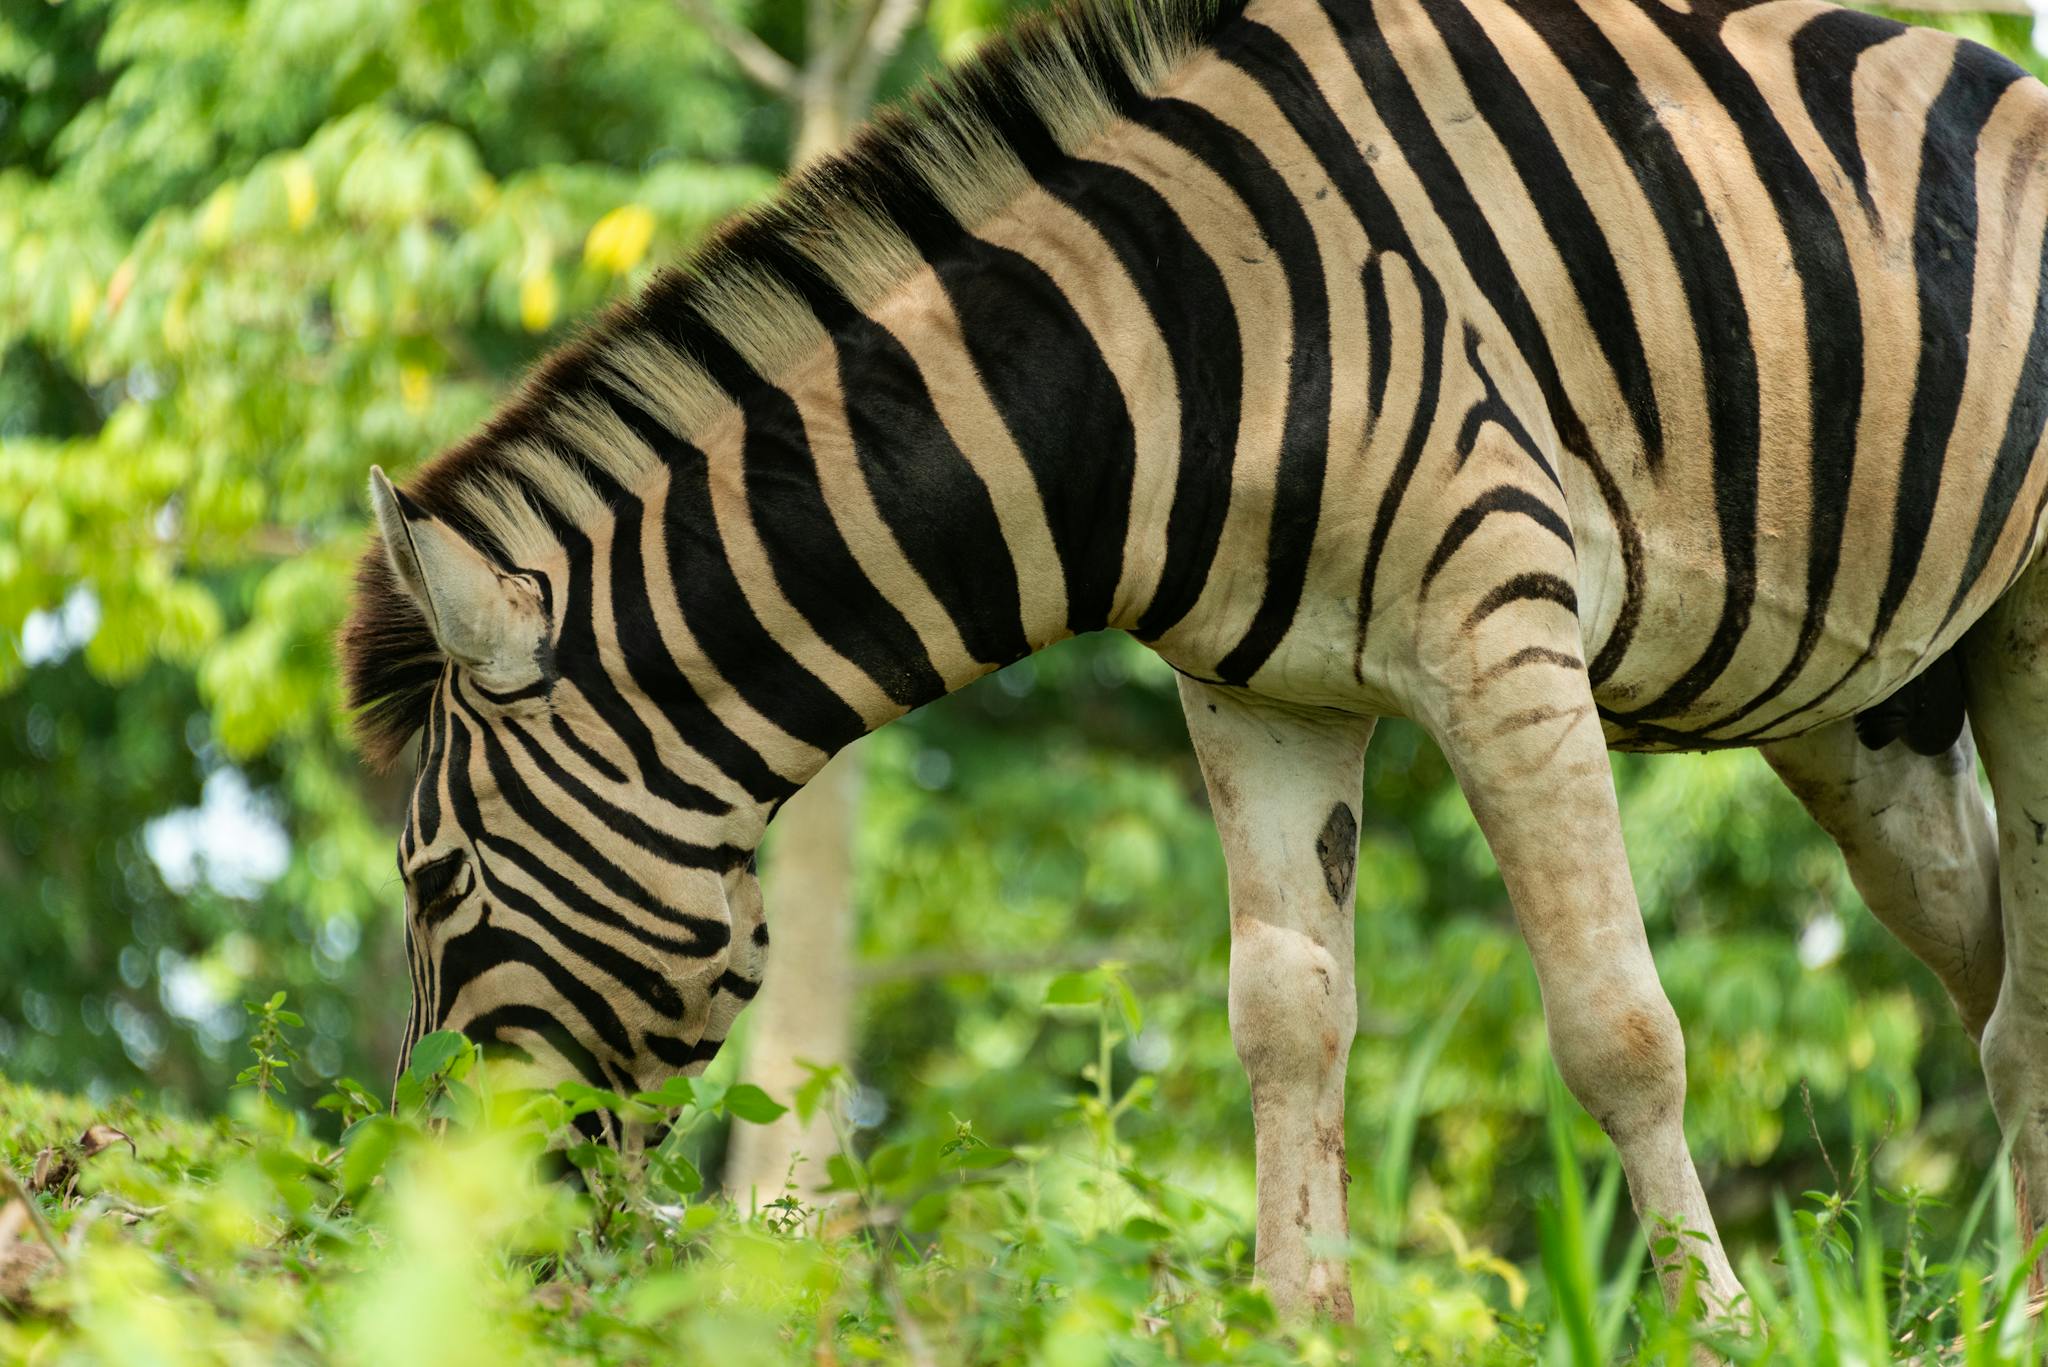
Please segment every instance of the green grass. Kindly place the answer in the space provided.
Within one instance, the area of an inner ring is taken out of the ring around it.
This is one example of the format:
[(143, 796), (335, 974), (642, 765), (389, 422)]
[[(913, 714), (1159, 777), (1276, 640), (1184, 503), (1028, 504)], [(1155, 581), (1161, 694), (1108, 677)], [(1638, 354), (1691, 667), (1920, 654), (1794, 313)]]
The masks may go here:
[[(1010, 1150), (964, 1121), (832, 1158), (837, 1199), (816, 1207), (791, 1194), (746, 1211), (707, 1193), (696, 1163), (720, 1126), (769, 1120), (783, 1108), (752, 1087), (679, 1083), (629, 1099), (572, 1086), (546, 1093), (512, 1087), (452, 1035), (423, 1041), (391, 1115), (360, 1087), (341, 1087), (323, 1103), (345, 1122), (340, 1143), (322, 1140), (276, 1099), (293, 1018), (276, 998), (258, 1008), (257, 1055), (233, 1115), (194, 1121), (125, 1100), (102, 1105), (0, 1083), (0, 1159), (18, 1195), (0, 1194), (0, 1362), (188, 1363), (859, 1362), (957, 1363), (1340, 1362), (1686, 1362), (1702, 1342), (1743, 1363), (2040, 1362), (2045, 1339), (2024, 1304), (2008, 1187), (1994, 1180), (1977, 1193), (1952, 1247), (1928, 1247), (1920, 1200), (1875, 1189), (1859, 1160), (1831, 1191), (1778, 1200), (1779, 1248), (1740, 1269), (1755, 1299), (1752, 1329), (1738, 1335), (1665, 1313), (1611, 1162), (1588, 1181), (1573, 1153), (1562, 1089), (1551, 1108), (1556, 1195), (1530, 1200), (1542, 1256), (1526, 1269), (1469, 1244), (1455, 1228), (1403, 1229), (1412, 1117), (1370, 1162), (1353, 1262), (1359, 1323), (1285, 1331), (1250, 1278), (1248, 1212), (1226, 1210), (1131, 1164), (1117, 1125), (1140, 1097), (1095, 1077), (1052, 1142)], [(627, 1173), (607, 1149), (573, 1148), (584, 1191), (541, 1176), (545, 1137), (596, 1104), (673, 1126), (641, 1170)], [(1096, 1010), (1105, 1051), (1138, 1010), (1113, 973), (1060, 979), (1056, 1002)], [(830, 1106), (836, 1077), (822, 1073), (794, 1102)], [(1435, 1040), (1423, 1040), (1412, 1076), (1420, 1077)]]

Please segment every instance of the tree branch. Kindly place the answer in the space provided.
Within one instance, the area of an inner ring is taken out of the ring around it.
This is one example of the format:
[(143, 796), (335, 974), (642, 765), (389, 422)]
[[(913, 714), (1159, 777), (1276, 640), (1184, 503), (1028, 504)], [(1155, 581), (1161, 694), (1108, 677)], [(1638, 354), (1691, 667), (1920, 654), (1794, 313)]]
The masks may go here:
[(700, 24), (751, 80), (778, 95), (788, 96), (795, 90), (798, 80), (797, 68), (747, 29), (729, 18), (715, 7), (711, 0), (676, 0), (686, 15)]
[(884, 67), (900, 46), (910, 28), (924, 10), (927, 0), (879, 0), (869, 10), (854, 53), (850, 60), (843, 88), (844, 107), (850, 124), (865, 116)]
[(816, 48), (808, 56), (812, 67), (828, 75), (836, 83), (850, 67), (872, 28), (881, 0), (853, 0), (852, 8), (843, 15), (842, 21), (832, 25), (829, 46)]

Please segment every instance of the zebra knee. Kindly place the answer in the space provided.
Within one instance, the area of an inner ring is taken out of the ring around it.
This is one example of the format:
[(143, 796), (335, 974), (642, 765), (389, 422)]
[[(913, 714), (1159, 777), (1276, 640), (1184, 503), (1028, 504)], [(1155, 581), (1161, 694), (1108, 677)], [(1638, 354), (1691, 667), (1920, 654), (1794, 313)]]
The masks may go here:
[(1341, 1080), (1356, 1026), (1356, 1004), (1349, 965), (1340, 962), (1334, 951), (1307, 932), (1256, 921), (1240, 921), (1234, 929), (1230, 973), (1229, 1014), (1233, 1043), (1249, 1080), (1255, 1103), (1271, 1097), (1308, 1097)]
[(1577, 1002), (1560, 1003), (1547, 1009), (1553, 1058), (1568, 1089), (1618, 1145), (1680, 1118), (1685, 1098), (1685, 1047), (1679, 1021), (1662, 990), (1652, 985), (1610, 985)]

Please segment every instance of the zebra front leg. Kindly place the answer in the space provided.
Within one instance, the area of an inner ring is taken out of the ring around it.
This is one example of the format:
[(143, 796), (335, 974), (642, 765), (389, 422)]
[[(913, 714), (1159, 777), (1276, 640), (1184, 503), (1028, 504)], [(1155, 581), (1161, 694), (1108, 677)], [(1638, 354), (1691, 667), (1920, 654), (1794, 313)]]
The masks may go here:
[(1202, 684), (1182, 677), (1180, 687), (1190, 732), (1205, 778), (1229, 868), (1232, 941), (1229, 987), (1230, 1032), (1250, 1083), (1256, 1131), (1257, 1213), (1255, 1267), (1283, 1317), (1322, 1314), (1348, 1320), (1353, 1312), (1348, 1263), (1340, 1249), (1349, 1234), (1345, 1156), (1345, 1073), (1356, 1024), (1353, 902), (1363, 758), (1373, 719), (1272, 705), (1239, 690)]
[[(1470, 678), (1431, 726), (1495, 855), (1539, 978), (1554, 1062), (1568, 1087), (1614, 1141), (1670, 1304), (1679, 1303), (1691, 1258), (1704, 1273), (1697, 1291), (1711, 1313), (1725, 1312), (1742, 1296), (1718, 1235), (1684, 1137), (1685, 1053), (1679, 1024), (1658, 980), (1630, 879), (1606, 748), (1574, 631), (1498, 642), (1502, 633), (1489, 633)], [(1554, 616), (1574, 626), (1553, 600), (1517, 603), (1527, 617)]]
[(1967, 728), (1948, 752), (1928, 758), (1895, 741), (1874, 752), (1864, 746), (1847, 720), (1760, 749), (1789, 789), (1840, 847), (1855, 885), (1874, 915), (1942, 981), (1972, 1039), (1980, 1038), (1998, 998), (2003, 973), (1997, 839), (1977, 778), (1974, 746)]

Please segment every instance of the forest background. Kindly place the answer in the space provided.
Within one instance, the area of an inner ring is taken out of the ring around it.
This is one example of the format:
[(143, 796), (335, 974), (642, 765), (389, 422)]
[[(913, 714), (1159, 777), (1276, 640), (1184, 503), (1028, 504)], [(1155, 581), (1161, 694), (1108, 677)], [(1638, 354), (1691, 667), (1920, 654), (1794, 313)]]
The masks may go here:
[[(832, 145), (868, 106), (966, 53), (1019, 11), (1005, 0), (766, 1), (736, 8), (662, 0), (22, 0), (0, 9), (0, 1075), (81, 1100), (204, 1118), (228, 1107), (252, 1019), (242, 1003), (284, 991), (299, 1020), (279, 1096), (302, 1110), (344, 1074), (386, 1084), (406, 1008), (401, 893), (392, 858), (406, 775), (370, 776), (350, 750), (329, 647), (364, 537), (367, 467), (403, 474), (473, 427), (533, 359), (773, 185), (793, 158)], [(1166, 668), (1125, 638), (1084, 638), (1021, 663), (878, 734), (839, 799), (849, 852), (838, 894), (850, 907), (848, 1082), (834, 1106), (851, 1151), (971, 1127), (1006, 1150), (1056, 1145), (1111, 1054), (1121, 1158), (1194, 1189), (1249, 1230), (1252, 1120), (1223, 1010), (1228, 941), (1222, 860)], [(1634, 875), (1664, 980), (1689, 1037), (1690, 1136), (1732, 1245), (1776, 1240), (1773, 1194), (1831, 1187), (1860, 1145), (1884, 1186), (1925, 1196), (1934, 1226), (1949, 1227), (1996, 1161), (1998, 1138), (1972, 1049), (1935, 982), (1863, 910), (1835, 852), (1752, 753), (1615, 761)], [(1531, 1204), (1558, 1184), (1546, 1125), (1555, 1103), (1536, 987), (1486, 850), (1435, 748), (1401, 722), (1383, 724), (1369, 757), (1358, 882), (1362, 1012), (1348, 1107), (1359, 1219), (1408, 1265), (1453, 1280), (1497, 1257), (1491, 1305), (1542, 1272)], [(2025, 16), (1894, 12), (1987, 40), (2042, 73)], [(1105, 962), (1142, 1009), (1110, 1035), (1076, 983)], [(715, 1185), (729, 1133), (716, 1117), (695, 1152)], [(1600, 1162), (1598, 1130), (1574, 1116), (1576, 1152)], [(748, 1030), (713, 1073), (738, 1076)], [(305, 1111), (309, 1133), (333, 1138), (335, 1117)]]

